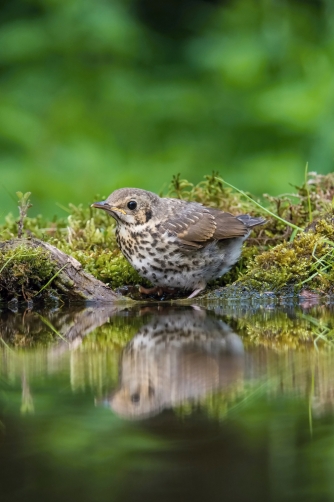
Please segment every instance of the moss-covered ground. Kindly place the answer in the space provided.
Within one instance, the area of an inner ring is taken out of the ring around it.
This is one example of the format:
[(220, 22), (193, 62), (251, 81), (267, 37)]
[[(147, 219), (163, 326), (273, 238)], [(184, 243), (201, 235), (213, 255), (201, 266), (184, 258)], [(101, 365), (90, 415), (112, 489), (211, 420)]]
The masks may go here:
[[(206, 176), (200, 184), (194, 185), (178, 176), (174, 177), (167, 193), (163, 195), (192, 200), (236, 214), (248, 213), (267, 217), (267, 224), (255, 228), (244, 246), (242, 257), (236, 266), (227, 274), (210, 285), (206, 293), (209, 297), (251, 293), (282, 294), (286, 292), (310, 294), (333, 294), (334, 229), (333, 220), (334, 174), (320, 175), (310, 172), (302, 186), (293, 188), (293, 193), (275, 197), (265, 195), (260, 207), (242, 193), (233, 190), (214, 174)], [(23, 237), (34, 237), (47, 241), (78, 260), (86, 270), (114, 289), (120, 288), (123, 294), (127, 285), (131, 294), (137, 284), (148, 285), (127, 262), (116, 245), (114, 220), (105, 213), (91, 208), (90, 204), (95, 200), (102, 200), (108, 193), (76, 206), (69, 204), (67, 217), (49, 221), (41, 216), (30, 218), (28, 211), (30, 202), (26, 196), (19, 194), (18, 204), (21, 216), (8, 214), (0, 228), (0, 244), (19, 235)], [(7, 301), (13, 298), (24, 300), (33, 298), (49, 282), (52, 289), (52, 277), (57, 273), (44, 250), (28, 251), (23, 247), (8, 251), (4, 245), (0, 250), (0, 298)], [(281, 219), (268, 216), (266, 208)]]

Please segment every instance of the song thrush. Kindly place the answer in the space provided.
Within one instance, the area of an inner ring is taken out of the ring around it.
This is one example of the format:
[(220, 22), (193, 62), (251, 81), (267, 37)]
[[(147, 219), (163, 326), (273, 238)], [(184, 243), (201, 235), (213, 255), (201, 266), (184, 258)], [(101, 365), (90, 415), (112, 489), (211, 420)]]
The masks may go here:
[(106, 210), (116, 221), (116, 236), (117, 242), (124, 256), (143, 278), (147, 279), (156, 287), (151, 289), (140, 288), (143, 293), (149, 293), (167, 288), (181, 288), (192, 292), (188, 298), (194, 297), (206, 287), (208, 281), (218, 278), (227, 272), (240, 256), (243, 241), (248, 237), (251, 228), (264, 223), (265, 219), (242, 215), (236, 216), (220, 210), (204, 206), (199, 203), (170, 198), (162, 198), (151, 192), (134, 188), (125, 188), (114, 191), (105, 201), (92, 203), (92, 207)]

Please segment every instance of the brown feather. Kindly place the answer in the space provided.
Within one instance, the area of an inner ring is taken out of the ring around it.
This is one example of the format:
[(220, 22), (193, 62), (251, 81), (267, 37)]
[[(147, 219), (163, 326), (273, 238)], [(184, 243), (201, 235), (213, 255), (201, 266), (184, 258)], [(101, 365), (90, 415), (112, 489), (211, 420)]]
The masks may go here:
[(197, 204), (187, 204), (181, 208), (177, 217), (172, 217), (162, 224), (161, 230), (167, 230), (179, 238), (179, 245), (185, 250), (189, 251), (200, 248), (207, 243), (213, 240), (227, 239), (246, 235), (247, 231), (246, 225), (234, 216), (216, 209), (202, 207)]
[(185, 243), (196, 246), (196, 244), (207, 241), (212, 238), (216, 229), (214, 218), (206, 208), (202, 207), (198, 204), (191, 204), (191, 203), (182, 207), (175, 217), (171, 217), (162, 224), (162, 229), (170, 231)]

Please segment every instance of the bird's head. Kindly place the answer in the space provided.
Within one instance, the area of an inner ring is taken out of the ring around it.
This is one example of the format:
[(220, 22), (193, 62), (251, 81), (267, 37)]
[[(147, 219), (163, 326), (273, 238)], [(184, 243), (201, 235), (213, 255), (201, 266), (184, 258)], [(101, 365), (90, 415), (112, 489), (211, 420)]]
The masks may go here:
[(139, 189), (133, 188), (125, 188), (114, 191), (105, 201), (96, 202), (91, 205), (93, 207), (104, 210), (118, 222), (116, 223), (125, 224), (137, 225), (146, 223), (154, 216), (155, 210), (159, 205), (160, 198), (154, 193)]

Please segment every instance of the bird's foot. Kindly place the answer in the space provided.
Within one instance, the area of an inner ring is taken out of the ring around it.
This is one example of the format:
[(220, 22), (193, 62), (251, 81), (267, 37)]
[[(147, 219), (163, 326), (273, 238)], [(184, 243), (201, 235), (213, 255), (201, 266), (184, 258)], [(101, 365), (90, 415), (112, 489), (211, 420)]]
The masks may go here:
[(150, 288), (146, 288), (142, 286), (139, 286), (139, 292), (146, 295), (157, 294), (155, 295), (161, 296), (165, 293), (169, 294), (174, 292), (174, 288), (161, 287), (157, 286)]

